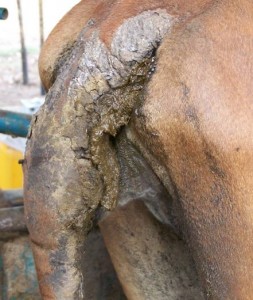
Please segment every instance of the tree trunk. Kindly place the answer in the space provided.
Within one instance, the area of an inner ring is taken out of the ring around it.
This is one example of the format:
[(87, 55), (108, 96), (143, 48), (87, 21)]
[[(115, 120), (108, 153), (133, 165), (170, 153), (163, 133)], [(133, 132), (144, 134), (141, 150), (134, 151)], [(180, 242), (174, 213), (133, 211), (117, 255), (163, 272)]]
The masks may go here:
[[(44, 41), (44, 24), (43, 7), (43, 0), (39, 0), (39, 14), (40, 30), (40, 48), (42, 48)], [(42, 84), (41, 85), (41, 89), (40, 91), (41, 95), (45, 95), (45, 90)]]
[(19, 19), (20, 33), (21, 51), (22, 68), (23, 80), (23, 84), (26, 85), (27, 85), (29, 81), (28, 78), (28, 71), (27, 54), (27, 50), (25, 45), (24, 32), (23, 24), (22, 11), (20, 0), (17, 0), (18, 12)]

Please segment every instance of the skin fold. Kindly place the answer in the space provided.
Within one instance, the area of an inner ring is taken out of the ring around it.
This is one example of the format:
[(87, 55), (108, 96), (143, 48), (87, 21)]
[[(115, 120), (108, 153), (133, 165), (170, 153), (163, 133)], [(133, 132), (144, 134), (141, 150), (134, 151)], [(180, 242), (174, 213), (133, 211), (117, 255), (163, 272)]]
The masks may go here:
[[(39, 68), (42, 81), (48, 91), (45, 104), (34, 118), (29, 135), (24, 164), (26, 221), (30, 232), (41, 291), (43, 299), (169, 299), (226, 299), (245, 300), (253, 298), (253, 218), (253, 137), (252, 132), (253, 110), (252, 98), (253, 26), (253, 4), (250, 0), (137, 1), (98, 1), (84, 0), (74, 7), (55, 27), (42, 49)], [(117, 199), (105, 200), (105, 195)]]

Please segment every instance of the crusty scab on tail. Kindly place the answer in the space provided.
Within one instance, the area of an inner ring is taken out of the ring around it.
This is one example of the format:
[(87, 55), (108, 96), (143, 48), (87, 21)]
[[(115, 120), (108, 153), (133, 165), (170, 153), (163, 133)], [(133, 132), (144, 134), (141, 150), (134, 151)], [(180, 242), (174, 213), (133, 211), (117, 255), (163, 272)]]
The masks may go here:
[[(39, 278), (44, 278), (40, 285), (43, 296), (57, 295), (57, 299), (82, 299), (82, 285), (86, 282), (81, 267), (82, 258), (80, 254), (80, 250), (91, 227), (97, 208), (101, 205), (110, 210), (115, 207), (118, 199), (119, 181), (119, 165), (115, 149), (110, 138), (116, 136), (120, 128), (128, 123), (134, 108), (142, 103), (146, 85), (154, 71), (156, 50), (163, 38), (170, 30), (175, 21), (165, 10), (158, 9), (154, 11), (147, 11), (124, 21), (115, 33), (109, 48), (100, 40), (100, 33), (96, 26), (89, 23), (81, 32), (69, 57), (59, 69), (54, 83), (48, 94), (44, 105), (40, 110), (32, 127), (27, 146), (25, 170), (27, 224), (30, 232), (36, 261), (42, 259), (48, 262), (48, 271), (44, 272), (43, 266), (38, 265)], [(65, 260), (61, 265), (52, 263), (51, 257), (60, 257), (64, 254)], [(46, 240), (48, 252), (40, 247)], [(41, 225), (47, 220), (47, 227)], [(60, 243), (64, 238), (65, 244)], [(57, 278), (57, 283), (52, 279)]]
[[(84, 51), (79, 61), (78, 69), (69, 86), (68, 95), (69, 101), (73, 101), (82, 105), (85, 111), (90, 112), (87, 116), (87, 129), (89, 136), (89, 153), (92, 160), (98, 168), (103, 179), (105, 191), (102, 203), (102, 205), (108, 209), (115, 207), (118, 193), (119, 167), (113, 147), (111, 146), (109, 136), (116, 136), (119, 128), (127, 124), (131, 115), (133, 108), (140, 104), (144, 94), (144, 88), (155, 68), (155, 52), (163, 38), (170, 30), (175, 21), (165, 10), (160, 9), (153, 11), (146, 11), (139, 15), (126, 20), (117, 30), (112, 40), (111, 49), (108, 49), (100, 39), (98, 31), (94, 31), (92, 35), (85, 41)], [(78, 39), (82, 39), (81, 35)]]

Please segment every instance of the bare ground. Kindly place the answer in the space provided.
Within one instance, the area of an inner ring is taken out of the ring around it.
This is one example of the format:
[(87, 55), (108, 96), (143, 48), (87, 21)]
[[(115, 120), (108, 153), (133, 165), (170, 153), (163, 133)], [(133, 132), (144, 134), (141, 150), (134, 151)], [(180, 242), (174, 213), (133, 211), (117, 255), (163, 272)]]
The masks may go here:
[(0, 107), (13, 106), (17, 106), (22, 105), (20, 101), (22, 99), (31, 99), (40, 96), (40, 82), (39, 78), (37, 65), (38, 59), (38, 53), (29, 53), (28, 56), (29, 80), (29, 85), (22, 85), (22, 75), (20, 54), (16, 53), (4, 55), (0, 53), (0, 63), (1, 67), (0, 80)]
[[(39, 24), (38, 1), (25, 0), (21, 0), (22, 11), (25, 37), (25, 41), (28, 51), (29, 85), (26, 86), (22, 85), (22, 77), (20, 51), (18, 16), (17, 5), (16, 1), (5, 0), (1, 0), (1, 7), (5, 7), (9, 10), (9, 15), (8, 19), (4, 21), (0, 20), (0, 66), (1, 70), (0, 75), (0, 108), (8, 106), (16, 106), (21, 105), (20, 99), (31, 99), (40, 95), (40, 85), (37, 64), (39, 52)], [(44, 22), (44, 27), (45, 37), (47, 37), (49, 33), (62, 16), (80, 0), (70, 0), (66, 1), (58, 0), (43, 0)]]

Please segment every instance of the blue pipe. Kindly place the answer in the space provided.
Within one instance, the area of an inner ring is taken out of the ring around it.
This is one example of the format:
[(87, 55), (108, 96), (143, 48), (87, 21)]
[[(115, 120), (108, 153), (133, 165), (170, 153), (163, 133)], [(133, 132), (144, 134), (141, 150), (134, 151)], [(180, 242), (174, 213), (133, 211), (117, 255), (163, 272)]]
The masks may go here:
[(0, 7), (0, 20), (4, 20), (8, 18), (8, 10), (6, 8)]
[(0, 110), (0, 133), (8, 134), (14, 136), (22, 137), (26, 137), (27, 135), (32, 116), (28, 114), (20, 113), (13, 112), (4, 110)]

